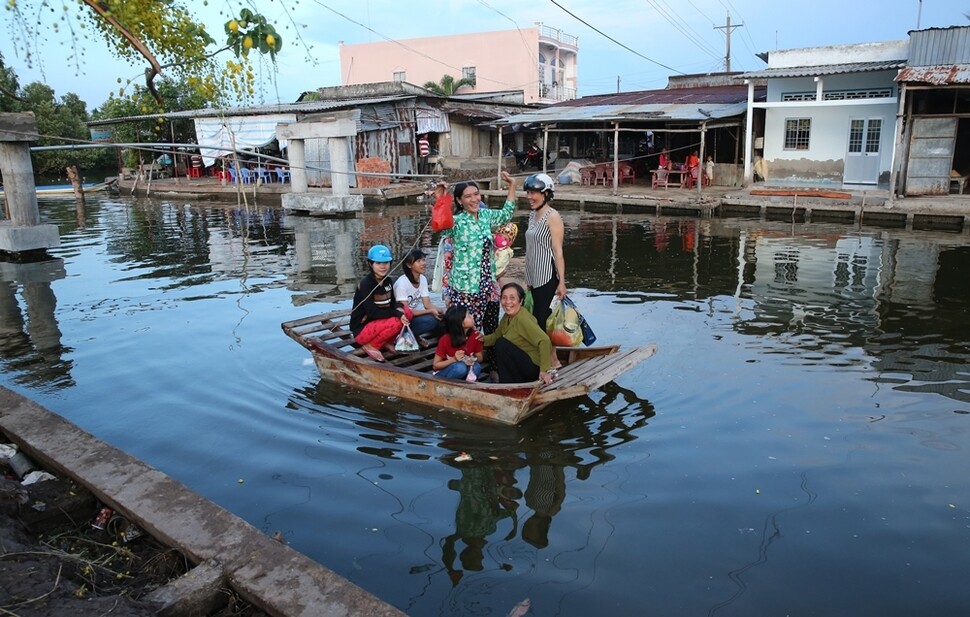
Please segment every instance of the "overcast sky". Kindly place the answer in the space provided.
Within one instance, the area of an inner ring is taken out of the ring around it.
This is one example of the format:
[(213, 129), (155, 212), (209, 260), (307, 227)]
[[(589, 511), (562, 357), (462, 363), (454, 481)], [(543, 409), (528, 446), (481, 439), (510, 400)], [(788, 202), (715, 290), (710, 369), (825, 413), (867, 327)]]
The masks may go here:
[[(303, 91), (340, 83), (338, 42), (354, 43), (532, 27), (536, 21), (579, 37), (579, 94), (586, 95), (617, 91), (617, 80), (623, 91), (663, 88), (670, 73), (700, 73), (723, 70), (725, 49), (724, 25), (729, 12), (734, 29), (731, 39), (732, 70), (757, 70), (765, 66), (754, 54), (779, 49), (906, 39), (909, 29), (969, 25), (970, 0), (728, 0), (452, 0), (251, 0), (250, 4), (262, 11), (285, 37), (274, 81), (270, 65), (260, 69), (262, 91), (256, 102), (293, 102)], [(8, 34), (0, 45), (6, 64), (16, 70), (22, 86), (39, 79), (53, 88), (57, 97), (74, 91), (94, 109), (119, 87), (116, 78), (128, 79), (143, 73), (144, 65), (132, 66), (113, 59), (99, 40), (81, 41), (86, 55), (80, 70), (62, 58), (69, 52), (68, 37), (55, 35), (41, 47), (42, 67), (27, 68)], [(234, 0), (185, 0), (217, 41), (224, 40), (223, 23), (244, 3)], [(4, 14), (5, 26), (13, 28), (8, 12)], [(305, 44), (299, 42), (293, 32), (298, 31)]]

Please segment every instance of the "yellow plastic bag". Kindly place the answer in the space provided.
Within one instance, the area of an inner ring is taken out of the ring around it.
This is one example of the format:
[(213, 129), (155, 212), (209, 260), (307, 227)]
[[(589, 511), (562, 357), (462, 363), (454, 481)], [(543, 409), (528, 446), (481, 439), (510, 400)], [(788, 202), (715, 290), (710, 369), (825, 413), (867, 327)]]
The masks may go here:
[(546, 322), (546, 331), (554, 346), (578, 346), (582, 341), (582, 331), (579, 327), (579, 316), (575, 308), (564, 305), (557, 296), (553, 301), (552, 312)]

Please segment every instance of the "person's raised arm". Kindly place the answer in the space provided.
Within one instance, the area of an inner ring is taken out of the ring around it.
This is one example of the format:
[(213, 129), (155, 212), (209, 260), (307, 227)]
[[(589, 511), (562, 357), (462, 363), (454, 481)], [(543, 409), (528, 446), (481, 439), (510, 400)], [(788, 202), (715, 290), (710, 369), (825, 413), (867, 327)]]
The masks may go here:
[(501, 176), (502, 180), (508, 184), (508, 189), (507, 200), (514, 202), (516, 201), (516, 191), (515, 180), (507, 171), (502, 171)]

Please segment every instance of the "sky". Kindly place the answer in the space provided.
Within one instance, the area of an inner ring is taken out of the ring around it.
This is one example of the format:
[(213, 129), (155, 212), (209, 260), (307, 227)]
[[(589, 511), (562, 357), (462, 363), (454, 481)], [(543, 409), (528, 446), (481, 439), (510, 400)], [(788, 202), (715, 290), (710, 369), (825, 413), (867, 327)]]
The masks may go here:
[[(668, 75), (724, 71), (726, 19), (731, 16), (731, 70), (758, 70), (766, 66), (755, 54), (780, 49), (906, 39), (909, 29), (969, 25), (970, 0), (644, 0), (361, 0), (180, 0), (202, 22), (217, 41), (223, 43), (223, 24), (244, 5), (263, 13), (285, 37), (275, 71), (268, 61), (256, 69), (260, 87), (254, 103), (294, 102), (303, 91), (340, 84), (339, 42), (358, 43), (532, 27), (537, 21), (579, 38), (579, 96), (624, 91), (665, 88)], [(132, 66), (112, 57), (100, 39), (77, 39), (85, 53), (82, 65), (65, 60), (71, 45), (69, 36), (53, 33), (37, 52), (42, 61), (28, 68), (8, 13), (2, 16), (9, 35), (0, 38), (0, 52), (19, 77), (21, 87), (35, 80), (49, 84), (58, 98), (72, 91), (88, 104), (89, 112), (119, 88), (117, 77), (125, 80), (142, 74), (145, 65)]]

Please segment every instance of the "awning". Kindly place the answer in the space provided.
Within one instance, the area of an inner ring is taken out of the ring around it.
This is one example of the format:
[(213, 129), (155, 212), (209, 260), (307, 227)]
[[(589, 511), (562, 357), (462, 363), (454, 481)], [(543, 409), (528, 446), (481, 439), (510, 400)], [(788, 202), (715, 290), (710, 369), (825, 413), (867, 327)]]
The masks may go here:
[(896, 82), (917, 83), (924, 83), (938, 86), (956, 84), (970, 84), (970, 65), (964, 64), (954, 65), (918, 66), (903, 68), (896, 78)]
[[(262, 147), (266, 146), (276, 139), (276, 129), (278, 124), (290, 124), (296, 122), (296, 114), (286, 114), (251, 116), (238, 116), (195, 118), (194, 122), (200, 151), (206, 166), (214, 164), (215, 158), (233, 150)], [(281, 140), (279, 146), (283, 149), (286, 145), (285, 140)]]

